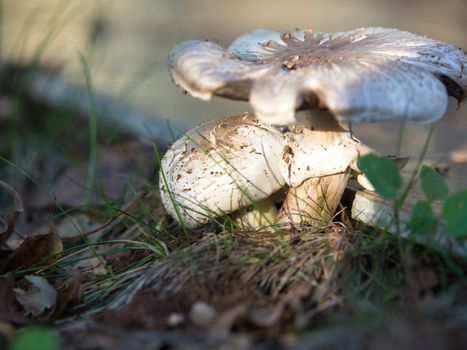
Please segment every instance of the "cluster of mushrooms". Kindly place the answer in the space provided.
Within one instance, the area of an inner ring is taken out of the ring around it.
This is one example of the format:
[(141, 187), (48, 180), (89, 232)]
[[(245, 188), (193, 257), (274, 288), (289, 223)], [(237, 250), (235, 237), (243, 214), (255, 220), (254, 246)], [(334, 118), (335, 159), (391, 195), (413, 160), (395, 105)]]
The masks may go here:
[(173, 144), (162, 159), (160, 185), (162, 201), (169, 214), (189, 228), (195, 228), (230, 212), (242, 227), (253, 229), (277, 223), (295, 225), (306, 224), (317, 226), (328, 223), (333, 217), (349, 178), (354, 177), (362, 186), (371, 190), (371, 186), (357, 166), (357, 157), (374, 151), (354, 137), (350, 131), (350, 124), (371, 121), (397, 121), (405, 123), (431, 123), (441, 118), (447, 109), (449, 94), (461, 102), (467, 94), (467, 61), (465, 52), (449, 44), (395, 29), (372, 27), (337, 33), (320, 33), (310, 29), (281, 34), (273, 31), (261, 29), (240, 36), (227, 49), (208, 41), (195, 40), (182, 42), (171, 51), (168, 61), (170, 74), (175, 84), (193, 96), (208, 101), (213, 95), (249, 101), (255, 113), (220, 118), (197, 126)]

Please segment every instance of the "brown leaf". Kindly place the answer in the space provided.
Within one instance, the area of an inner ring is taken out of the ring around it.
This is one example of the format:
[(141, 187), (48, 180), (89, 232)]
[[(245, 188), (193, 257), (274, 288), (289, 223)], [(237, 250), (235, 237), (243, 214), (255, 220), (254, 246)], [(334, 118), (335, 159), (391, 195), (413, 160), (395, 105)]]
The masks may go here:
[[(71, 277), (59, 283), (56, 288), (52, 287), (44, 278), (37, 276), (26, 276), (32, 286), (25, 292), (21, 292), (19, 298), (14, 289), (15, 275), (14, 271), (7, 273), (4, 278), (0, 281), (0, 322), (9, 322), (17, 324), (25, 324), (34, 321), (45, 322), (54, 319), (58, 319), (66, 310), (70, 306), (78, 304), (82, 301), (83, 295), (83, 290), (81, 282), (82, 276), (80, 271), (76, 270), (75, 274)], [(24, 299), (25, 293), (30, 294)], [(51, 311), (43, 313), (47, 310)], [(19, 289), (16, 289), (17, 294)]]
[(52, 255), (59, 253), (63, 250), (63, 246), (59, 237), (52, 230), (47, 234), (40, 234), (28, 236), (8, 258), (1, 270), (2, 272), (6, 272), (18, 269), (19, 268), (24, 268), (29, 267), (46, 257)]
[(28, 318), (24, 316), (20, 304), (16, 301), (16, 296), (13, 290), (14, 286), (15, 276), (15, 272), (13, 271), (6, 274), (4, 278), (0, 282), (0, 322), (11, 322), (17, 324), (23, 324), (28, 322)]
[(4, 223), (4, 229), (0, 233), (0, 247), (8, 240), (12, 233), (13, 233), (17, 216), (24, 210), (21, 199), (17, 191), (12, 187), (6, 183), (0, 180), (0, 187), (3, 187), (10, 195), (13, 199), (14, 209), (11, 213), (7, 214), (5, 218), (3, 219)]
[(15, 333), (15, 328), (13, 324), (6, 322), (0, 322), (0, 349), (2, 349), (7, 348), (8, 340), (10, 340), (14, 337)]
[(66, 310), (70, 306), (80, 304), (83, 298), (82, 275), (79, 269), (76, 269), (74, 275), (61, 283), (57, 288), (58, 293), (57, 298), (57, 302), (53, 314), (53, 318), (55, 319), (61, 316)]

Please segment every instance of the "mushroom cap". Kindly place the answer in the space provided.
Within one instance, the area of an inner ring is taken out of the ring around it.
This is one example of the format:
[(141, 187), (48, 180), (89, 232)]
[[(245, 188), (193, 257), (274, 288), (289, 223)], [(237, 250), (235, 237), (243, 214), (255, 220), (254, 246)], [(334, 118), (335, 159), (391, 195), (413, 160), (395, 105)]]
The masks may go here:
[(240, 116), (225, 117), (202, 124), (189, 131), (186, 135), (174, 143), (163, 157), (161, 164), (172, 198), (166, 188), (164, 180), (160, 175), (160, 184), (162, 203), (172, 217), (178, 219), (174, 204), (178, 207), (182, 220), (187, 227), (193, 228), (206, 223), (211, 219), (234, 211), (255, 201), (263, 200), (280, 189), (285, 183), (278, 168), (283, 146), (283, 135), (277, 128), (263, 124), (251, 115), (245, 114)]
[(214, 95), (250, 101), (256, 115), (262, 121), (274, 124), (286, 124), (295, 123), (295, 110), (316, 106), (328, 109), (336, 118), (353, 122), (399, 120), (415, 123), (426, 123), (435, 121), (445, 113), (449, 94), (461, 102), (467, 94), (467, 60), (465, 52), (449, 44), (399, 30), (375, 27), (370, 27), (345, 32), (323, 33), (308, 30), (282, 34), (269, 30), (261, 29), (245, 34), (234, 41), (227, 50), (216, 44), (205, 41), (189, 41), (181, 43), (172, 50), (168, 62), (170, 72), (175, 83), (194, 96), (207, 100)]
[(307, 128), (298, 128), (300, 129), (285, 133), (285, 144), (282, 157), (279, 165), (281, 173), (289, 186), (296, 187), (307, 179), (320, 177), (345, 172), (349, 166), (355, 167), (354, 163), (359, 155), (365, 154), (371, 152), (371, 149), (363, 144), (357, 139), (347, 132), (325, 131), (313, 131)]

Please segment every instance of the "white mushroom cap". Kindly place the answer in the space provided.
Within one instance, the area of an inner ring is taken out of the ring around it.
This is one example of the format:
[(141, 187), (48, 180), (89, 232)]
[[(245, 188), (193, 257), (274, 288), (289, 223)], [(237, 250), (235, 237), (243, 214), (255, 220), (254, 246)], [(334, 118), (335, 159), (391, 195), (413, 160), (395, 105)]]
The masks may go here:
[(275, 32), (262, 29), (246, 34), (235, 40), (227, 50), (215, 44), (202, 41), (189, 41), (176, 46), (169, 57), (169, 69), (175, 82), (196, 97), (207, 99), (215, 95), (250, 101), (257, 117), (266, 122), (277, 124), (293, 123), (295, 110), (313, 106), (325, 107), (339, 119), (349, 120), (353, 122), (399, 120), (416, 123), (425, 123), (437, 120), (446, 112), (448, 94), (462, 101), (467, 94), (467, 59), (465, 53), (452, 45), (403, 31), (376, 27), (336, 33), (321, 33), (308, 30), (281, 35)]
[(183, 137), (174, 143), (163, 157), (161, 166), (174, 202), (165, 186), (163, 176), (160, 177), (160, 183), (162, 202), (172, 217), (178, 219), (174, 203), (178, 207), (182, 220), (187, 227), (193, 228), (206, 223), (211, 219), (234, 211), (255, 201), (263, 200), (280, 189), (285, 183), (279, 170), (279, 162), (283, 147), (283, 137), (281, 131), (271, 126), (264, 125), (252, 116), (246, 114), (241, 116), (225, 117), (205, 123), (191, 130)]

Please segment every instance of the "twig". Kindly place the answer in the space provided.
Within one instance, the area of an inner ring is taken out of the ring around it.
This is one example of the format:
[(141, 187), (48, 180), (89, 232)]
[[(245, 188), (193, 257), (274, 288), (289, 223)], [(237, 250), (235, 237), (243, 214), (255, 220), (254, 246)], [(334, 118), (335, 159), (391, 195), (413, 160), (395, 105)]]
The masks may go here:
[(133, 208), (134, 208), (140, 199), (144, 199), (149, 193), (148, 191), (142, 191), (124, 208), (119, 210), (117, 214), (115, 215), (106, 222), (100, 226), (90, 231), (88, 231), (84, 233), (80, 233), (80, 234), (76, 236), (66, 237), (62, 238), (63, 241), (68, 240), (74, 240), (79, 238), (83, 238), (96, 233), (104, 229), (110, 225), (114, 222), (120, 217), (125, 214)]

